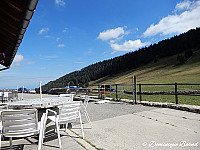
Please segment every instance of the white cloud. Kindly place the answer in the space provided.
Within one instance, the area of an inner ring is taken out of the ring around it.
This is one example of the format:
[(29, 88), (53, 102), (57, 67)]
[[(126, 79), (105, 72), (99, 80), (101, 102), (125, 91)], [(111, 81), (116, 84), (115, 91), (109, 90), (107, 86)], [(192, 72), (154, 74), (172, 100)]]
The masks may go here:
[(27, 62), (27, 64), (31, 64), (29, 65), (35, 64), (35, 62)]
[(111, 48), (116, 51), (133, 51), (137, 49), (145, 46), (149, 44), (148, 42), (142, 43), (140, 39), (136, 39), (138, 40), (132, 41), (133, 40), (126, 41), (122, 44), (121, 45), (117, 43), (109, 43), (111, 44)]
[(73, 63), (79, 64), (83, 64), (84, 62), (77, 61)]
[(57, 43), (60, 39), (61, 38), (56, 38)]
[(40, 59), (47, 60), (49, 60), (58, 58), (58, 56), (56, 55), (40, 55)]
[(50, 28), (43, 28), (39, 31), (39, 35), (40, 34), (48, 33), (49, 29)]
[(17, 54), (14, 59), (13, 62), (13, 66), (20, 66), (21, 62), (24, 60), (24, 56), (20, 55), (22, 54)]
[(52, 36), (46, 35), (46, 36), (43, 37), (47, 38), (54, 38)]
[[(0, 64), (0, 69), (2, 69), (6, 68), (6, 67)], [(4, 77), (2, 76), (0, 76), (0, 77)]]
[(57, 45), (57, 47), (64, 47), (66, 45), (62, 44), (58, 44), (60, 45)]
[(64, 0), (55, 0), (56, 5), (61, 6), (65, 6), (65, 4), (66, 4)]
[(184, 11), (180, 14), (169, 15), (160, 20), (158, 24), (152, 24), (143, 34), (144, 38), (145, 37), (153, 36), (159, 34), (163, 35), (178, 34), (185, 32), (186, 32), (189, 30), (200, 26), (200, 1), (193, 2), (187, 1), (183, 1), (185, 2), (178, 3), (176, 6), (175, 11), (182, 11), (180, 10)]
[[(99, 36), (97, 38), (105, 41), (109, 41), (108, 44), (110, 44), (111, 47), (114, 51), (110, 54), (114, 54), (118, 51), (133, 51), (141, 47), (143, 47), (149, 44), (148, 42), (142, 43), (140, 39), (138, 39), (134, 41), (130, 40), (126, 41), (122, 44), (117, 43), (124, 38), (124, 36), (129, 34), (131, 32), (123, 30), (128, 28), (127, 26), (121, 27), (120, 27), (113, 29), (106, 30), (102, 32), (100, 32)], [(140, 29), (136, 28), (134, 29), (137, 31)]]
[(192, 2), (188, 0), (184, 0), (186, 1), (183, 1), (179, 3), (175, 6), (175, 11), (180, 11), (190, 9), (190, 8), (192, 4)]
[(99, 33), (99, 36), (96, 38), (103, 40), (107, 40), (119, 38), (121, 36), (122, 36), (127, 33), (128, 35), (128, 33), (124, 31), (123, 27), (119, 27), (114, 29), (109, 29), (105, 31)]
[(68, 28), (66, 28), (62, 30), (63, 33), (67, 32)]
[(89, 54), (93, 52), (93, 50), (94, 49), (90, 48), (87, 53)]

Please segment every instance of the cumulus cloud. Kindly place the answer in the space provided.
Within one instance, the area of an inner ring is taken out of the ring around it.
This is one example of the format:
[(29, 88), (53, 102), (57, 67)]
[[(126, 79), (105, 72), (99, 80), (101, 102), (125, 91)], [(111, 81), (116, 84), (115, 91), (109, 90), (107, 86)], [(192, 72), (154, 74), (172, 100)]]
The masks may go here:
[(144, 37), (148, 37), (153, 36), (159, 34), (163, 35), (178, 34), (185, 32), (189, 30), (200, 26), (200, 1), (191, 2), (189, 1), (185, 1), (178, 3), (175, 8), (175, 12), (182, 11), (180, 14), (168, 15), (168, 16), (161, 19), (158, 24), (152, 24), (143, 34)]
[[(125, 27), (120, 27), (113, 29), (109, 29), (102, 32), (100, 32), (99, 36), (97, 38), (105, 41), (109, 41), (108, 44), (110, 44), (111, 48), (115, 51), (110, 54), (112, 54), (116, 53), (118, 51), (133, 51), (141, 47), (143, 47), (149, 44), (148, 42), (142, 43), (140, 39), (134, 40), (135, 41), (131, 40), (126, 41), (122, 44), (117, 43), (124, 38), (124, 36), (129, 34), (131, 32), (129, 31), (125, 31), (126, 28), (127, 30), (127, 26), (123, 26)], [(138, 31), (138, 28), (135, 28), (136, 31)]]
[(139, 39), (132, 41), (133, 40), (126, 41), (122, 44), (114, 43), (109, 43), (111, 44), (111, 48), (116, 51), (133, 51), (141, 47), (143, 47), (149, 44), (148, 42), (142, 43), (140, 39)]
[(127, 34), (128, 33), (124, 31), (123, 27), (119, 27), (114, 29), (109, 29), (105, 31), (99, 33), (99, 36), (96, 38), (103, 40), (109, 40), (119, 38), (119, 37), (125, 35), (123, 34)]
[(65, 6), (65, 4), (66, 4), (64, 0), (55, 0), (55, 4), (59, 6)]
[(50, 28), (43, 28), (39, 31), (39, 35), (40, 34), (48, 33), (49, 29)]
[(57, 47), (64, 47), (66, 45), (62, 44), (58, 44), (60, 45), (57, 45)]
[(24, 60), (24, 56), (20, 55), (22, 54), (17, 54), (14, 59), (13, 62), (13, 66), (20, 66), (21, 62)]

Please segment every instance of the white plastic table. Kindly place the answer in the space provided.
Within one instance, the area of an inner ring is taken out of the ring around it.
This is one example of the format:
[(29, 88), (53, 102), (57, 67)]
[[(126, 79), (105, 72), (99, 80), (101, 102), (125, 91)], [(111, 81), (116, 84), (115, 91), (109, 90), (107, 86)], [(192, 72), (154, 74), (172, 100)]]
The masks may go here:
[(40, 98), (24, 100), (12, 102), (8, 103), (8, 108), (15, 109), (21, 109), (34, 108), (39, 109), (44, 108), (48, 108), (57, 106), (69, 101), (73, 101), (73, 99), (69, 97), (50, 97), (48, 98), (42, 98), (42, 101)]

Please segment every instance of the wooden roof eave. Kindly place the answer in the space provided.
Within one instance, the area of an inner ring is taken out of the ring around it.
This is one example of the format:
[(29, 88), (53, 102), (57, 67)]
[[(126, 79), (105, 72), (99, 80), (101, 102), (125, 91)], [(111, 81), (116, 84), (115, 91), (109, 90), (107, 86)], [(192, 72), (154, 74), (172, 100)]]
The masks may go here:
[[(12, 55), (10, 61), (9, 65), (6, 65), (6, 66), (2, 64), (0, 64), (4, 66), (7, 67), (2, 69), (4, 70), (10, 68), (10, 64), (11, 65), (16, 54), (19, 46), (20, 46), (21, 43), (26, 30), (29, 24), (35, 10), (38, 2), (38, 0), (29, 0), (29, 3), (25, 11), (24, 10), (24, 15), (22, 20), (21, 21), (20, 29), (18, 31), (17, 37), (15, 41), (15, 47), (14, 47)], [(14, 7), (19, 10), (20, 10), (19, 4), (19, 2), (17, 6), (14, 5), (12, 1), (11, 3), (9, 4), (13, 6), (11, 7)], [(0, 71), (2, 70), (1, 68)]]

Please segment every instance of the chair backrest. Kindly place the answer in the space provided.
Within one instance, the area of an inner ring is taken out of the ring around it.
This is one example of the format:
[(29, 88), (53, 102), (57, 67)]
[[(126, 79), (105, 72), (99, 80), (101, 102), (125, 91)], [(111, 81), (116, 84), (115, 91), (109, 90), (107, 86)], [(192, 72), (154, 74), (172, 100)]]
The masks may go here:
[(5, 102), (4, 104), (0, 104), (0, 110), (4, 110), (8, 109), (8, 106)]
[(59, 114), (59, 120), (60, 124), (61, 122), (66, 123), (70, 121), (74, 120), (80, 117), (80, 113), (81, 105), (82, 102), (76, 101), (72, 101), (74, 102), (68, 102), (63, 104), (60, 109)]
[(71, 100), (72, 102), (73, 100), (74, 95), (72, 94), (60, 94), (59, 97), (69, 97)]
[(29, 109), (25, 110), (9, 110), (3, 111), (1, 112), (2, 124), (2, 134), (6, 137), (25, 137), (33, 135), (37, 133), (38, 133), (38, 126), (37, 111), (36, 109), (32, 109), (28, 110)]

